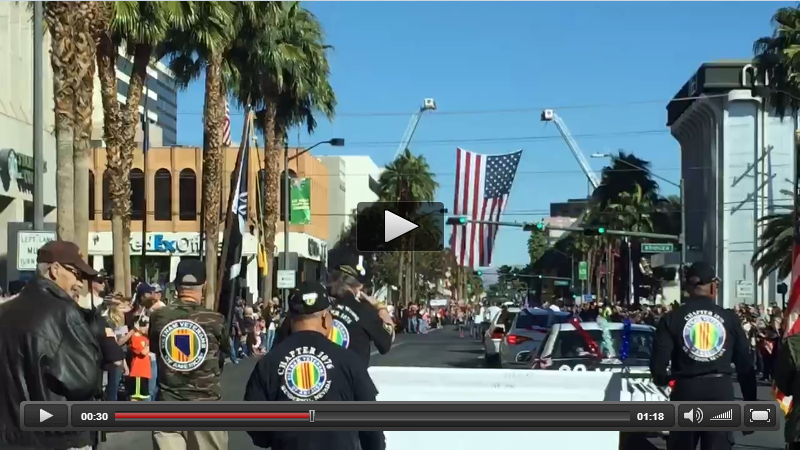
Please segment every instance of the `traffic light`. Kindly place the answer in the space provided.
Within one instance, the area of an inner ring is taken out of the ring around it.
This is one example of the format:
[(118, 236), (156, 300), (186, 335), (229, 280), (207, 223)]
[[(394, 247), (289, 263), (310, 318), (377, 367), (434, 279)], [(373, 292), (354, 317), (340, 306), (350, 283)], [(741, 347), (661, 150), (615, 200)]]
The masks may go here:
[(482, 276), (483, 272), (481, 270), (477, 270), (473, 273), (478, 276)]
[(606, 230), (604, 227), (584, 227), (583, 232), (584, 236), (599, 236), (605, 234)]
[(534, 224), (526, 224), (523, 226), (523, 230), (526, 231), (535, 231), (542, 232), (546, 229), (546, 225), (543, 220)]
[(467, 217), (448, 217), (446, 221), (447, 226), (448, 225), (459, 225), (461, 226), (466, 225), (467, 221)]

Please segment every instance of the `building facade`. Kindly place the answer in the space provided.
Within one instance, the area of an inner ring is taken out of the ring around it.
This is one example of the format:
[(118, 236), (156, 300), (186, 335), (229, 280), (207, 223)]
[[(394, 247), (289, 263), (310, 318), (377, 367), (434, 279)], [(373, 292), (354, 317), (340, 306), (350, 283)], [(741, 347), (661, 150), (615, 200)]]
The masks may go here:
[(776, 300), (777, 279), (773, 273), (762, 285), (758, 283), (761, 274), (752, 267), (751, 259), (759, 245), (758, 238), (763, 230), (761, 218), (775, 212), (777, 208), (792, 205), (791, 184), (785, 180), (793, 180), (795, 163), (794, 133), (797, 128), (796, 120), (790, 116), (781, 118), (765, 98), (754, 96), (751, 90), (754, 70), (749, 61), (704, 63), (682, 87), (667, 107), (667, 125), (680, 145), (682, 172), (685, 195), (687, 263), (702, 260), (713, 264), (722, 283), (718, 300), (725, 308), (741, 302), (766, 305)]
[(329, 234), (332, 247), (338, 242), (342, 234), (351, 223), (352, 215), (360, 202), (376, 202), (379, 197), (379, 185), (380, 169), (369, 156), (322, 156), (318, 158), (326, 168), (330, 179), (329, 186), (329, 202), (331, 213)]
[[(177, 100), (177, 87), (174, 76), (168, 68), (162, 62), (157, 62), (150, 65), (147, 69), (147, 78), (140, 102), (139, 108), (140, 114), (145, 114), (145, 109), (150, 125), (150, 140), (151, 146), (170, 146), (177, 145), (177, 113), (178, 109)], [(130, 78), (133, 68), (132, 60), (125, 55), (124, 49), (120, 47), (120, 53), (118, 57), (116, 73), (117, 79), (117, 99), (122, 105), (127, 103)], [(93, 103), (93, 140), (98, 148), (103, 146), (103, 112), (99, 81), (96, 76)], [(141, 125), (137, 131), (137, 142), (141, 142)]]
[[(0, 237), (0, 283), (4, 286), (18, 277), (15, 258), (9, 257), (15, 229), (31, 229), (33, 220), (33, 181), (34, 173), (33, 150), (33, 45), (31, 13), (28, 9), (30, 2), (0, 2)], [(43, 96), (44, 126), (43, 147), (45, 171), (44, 176), (44, 186), (45, 222), (52, 224), (55, 220), (56, 193), (55, 186), (56, 158), (56, 143), (54, 129), (53, 77), (49, 57), (49, 35), (45, 35), (43, 56)], [(15, 227), (8, 224), (26, 222)]]
[[(137, 152), (131, 174), (132, 199), (130, 248), (134, 275), (140, 274), (144, 263), (148, 280), (171, 281), (174, 277), (178, 262), (183, 258), (197, 258), (206, 253), (200, 238), (201, 220), (203, 214), (202, 191), (202, 149), (198, 147), (152, 147), (147, 154), (147, 174), (144, 173), (144, 155)], [(315, 273), (324, 265), (327, 245), (327, 179), (322, 165), (306, 153), (293, 162), (290, 170), (299, 177), (312, 173), (312, 224), (291, 227), (290, 251), (297, 253), (303, 265), (299, 275)], [(90, 222), (89, 253), (93, 267), (113, 272), (113, 242), (111, 230), (111, 204), (106, 173), (106, 154), (104, 148), (96, 148), (90, 171)], [(260, 274), (257, 257), (259, 240), (258, 225), (258, 195), (248, 195), (249, 230), (244, 237), (243, 253), (245, 268), (242, 272), (248, 292), (255, 297), (259, 296)], [(264, 157), (263, 150), (251, 152), (248, 164), (248, 192), (258, 193), (258, 182)], [(236, 163), (238, 148), (229, 148), (224, 151), (223, 180), (230, 180)], [(230, 183), (223, 182), (220, 208), (224, 211), (230, 191)], [(276, 236), (276, 256), (282, 249), (282, 232)], [(224, 223), (219, 231), (221, 241)], [(282, 221), (277, 229), (282, 231)]]

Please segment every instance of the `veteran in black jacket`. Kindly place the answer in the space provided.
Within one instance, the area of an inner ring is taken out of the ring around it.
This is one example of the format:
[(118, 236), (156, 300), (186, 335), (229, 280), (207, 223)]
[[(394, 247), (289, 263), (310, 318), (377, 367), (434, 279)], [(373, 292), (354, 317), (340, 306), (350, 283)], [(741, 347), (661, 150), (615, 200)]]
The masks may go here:
[(86, 279), (96, 276), (97, 272), (84, 261), (76, 244), (65, 241), (50, 241), (38, 251), (38, 269), (35, 278), (28, 283), (17, 298), (0, 305), (0, 371), (0, 385), (5, 395), (0, 395), (0, 448), (25, 448), (69, 449), (93, 445), (90, 432), (47, 432), (25, 431), (20, 430), (21, 401), (89, 401), (101, 395), (102, 361), (100, 345), (86, 316), (77, 303), (78, 295)]

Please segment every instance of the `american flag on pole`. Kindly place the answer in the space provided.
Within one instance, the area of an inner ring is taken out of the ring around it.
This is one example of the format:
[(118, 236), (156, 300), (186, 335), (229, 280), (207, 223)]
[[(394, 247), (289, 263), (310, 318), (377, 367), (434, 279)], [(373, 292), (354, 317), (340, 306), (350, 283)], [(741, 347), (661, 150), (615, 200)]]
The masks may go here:
[[(794, 188), (795, 192), (794, 209), (794, 231), (793, 229), (794, 241), (792, 251), (792, 265), (789, 298), (782, 325), (784, 338), (800, 333), (800, 291), (800, 196), (796, 195), (800, 192), (800, 150), (800, 142), (798, 142), (798, 133), (796, 132), (794, 136), (795, 156), (795, 183)], [(773, 383), (773, 393), (775, 398), (779, 403), (783, 412), (787, 415), (791, 410), (793, 405), (793, 401), (792, 397), (783, 393)], [(786, 351), (782, 349), (779, 351)]]
[(225, 115), (223, 121), (223, 139), (222, 144), (224, 147), (228, 147), (232, 145), (231, 134), (231, 128), (230, 111), (227, 99), (224, 99), (225, 105)]
[[(471, 152), (458, 148), (456, 159), (456, 179), (454, 216), (466, 216), (469, 220), (484, 221), (499, 221), (508, 201), (515, 174), (521, 158), (522, 150), (512, 153), (500, 155), (484, 155)], [(468, 223), (454, 226), (451, 243), (458, 265), (470, 267), (485, 267), (491, 265), (494, 243), (498, 230), (498, 225)]]

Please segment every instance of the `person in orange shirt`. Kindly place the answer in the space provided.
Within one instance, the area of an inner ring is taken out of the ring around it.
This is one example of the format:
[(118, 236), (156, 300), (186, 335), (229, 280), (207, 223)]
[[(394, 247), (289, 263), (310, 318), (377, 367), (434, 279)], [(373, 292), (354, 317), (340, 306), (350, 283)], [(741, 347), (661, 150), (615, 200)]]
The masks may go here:
[(149, 319), (145, 316), (141, 317), (133, 335), (130, 340), (131, 358), (130, 370), (126, 387), (131, 401), (146, 401), (150, 399), (149, 386), (149, 381), (151, 377), (151, 370), (149, 352), (150, 352), (149, 341), (147, 334), (147, 329), (149, 325)]

